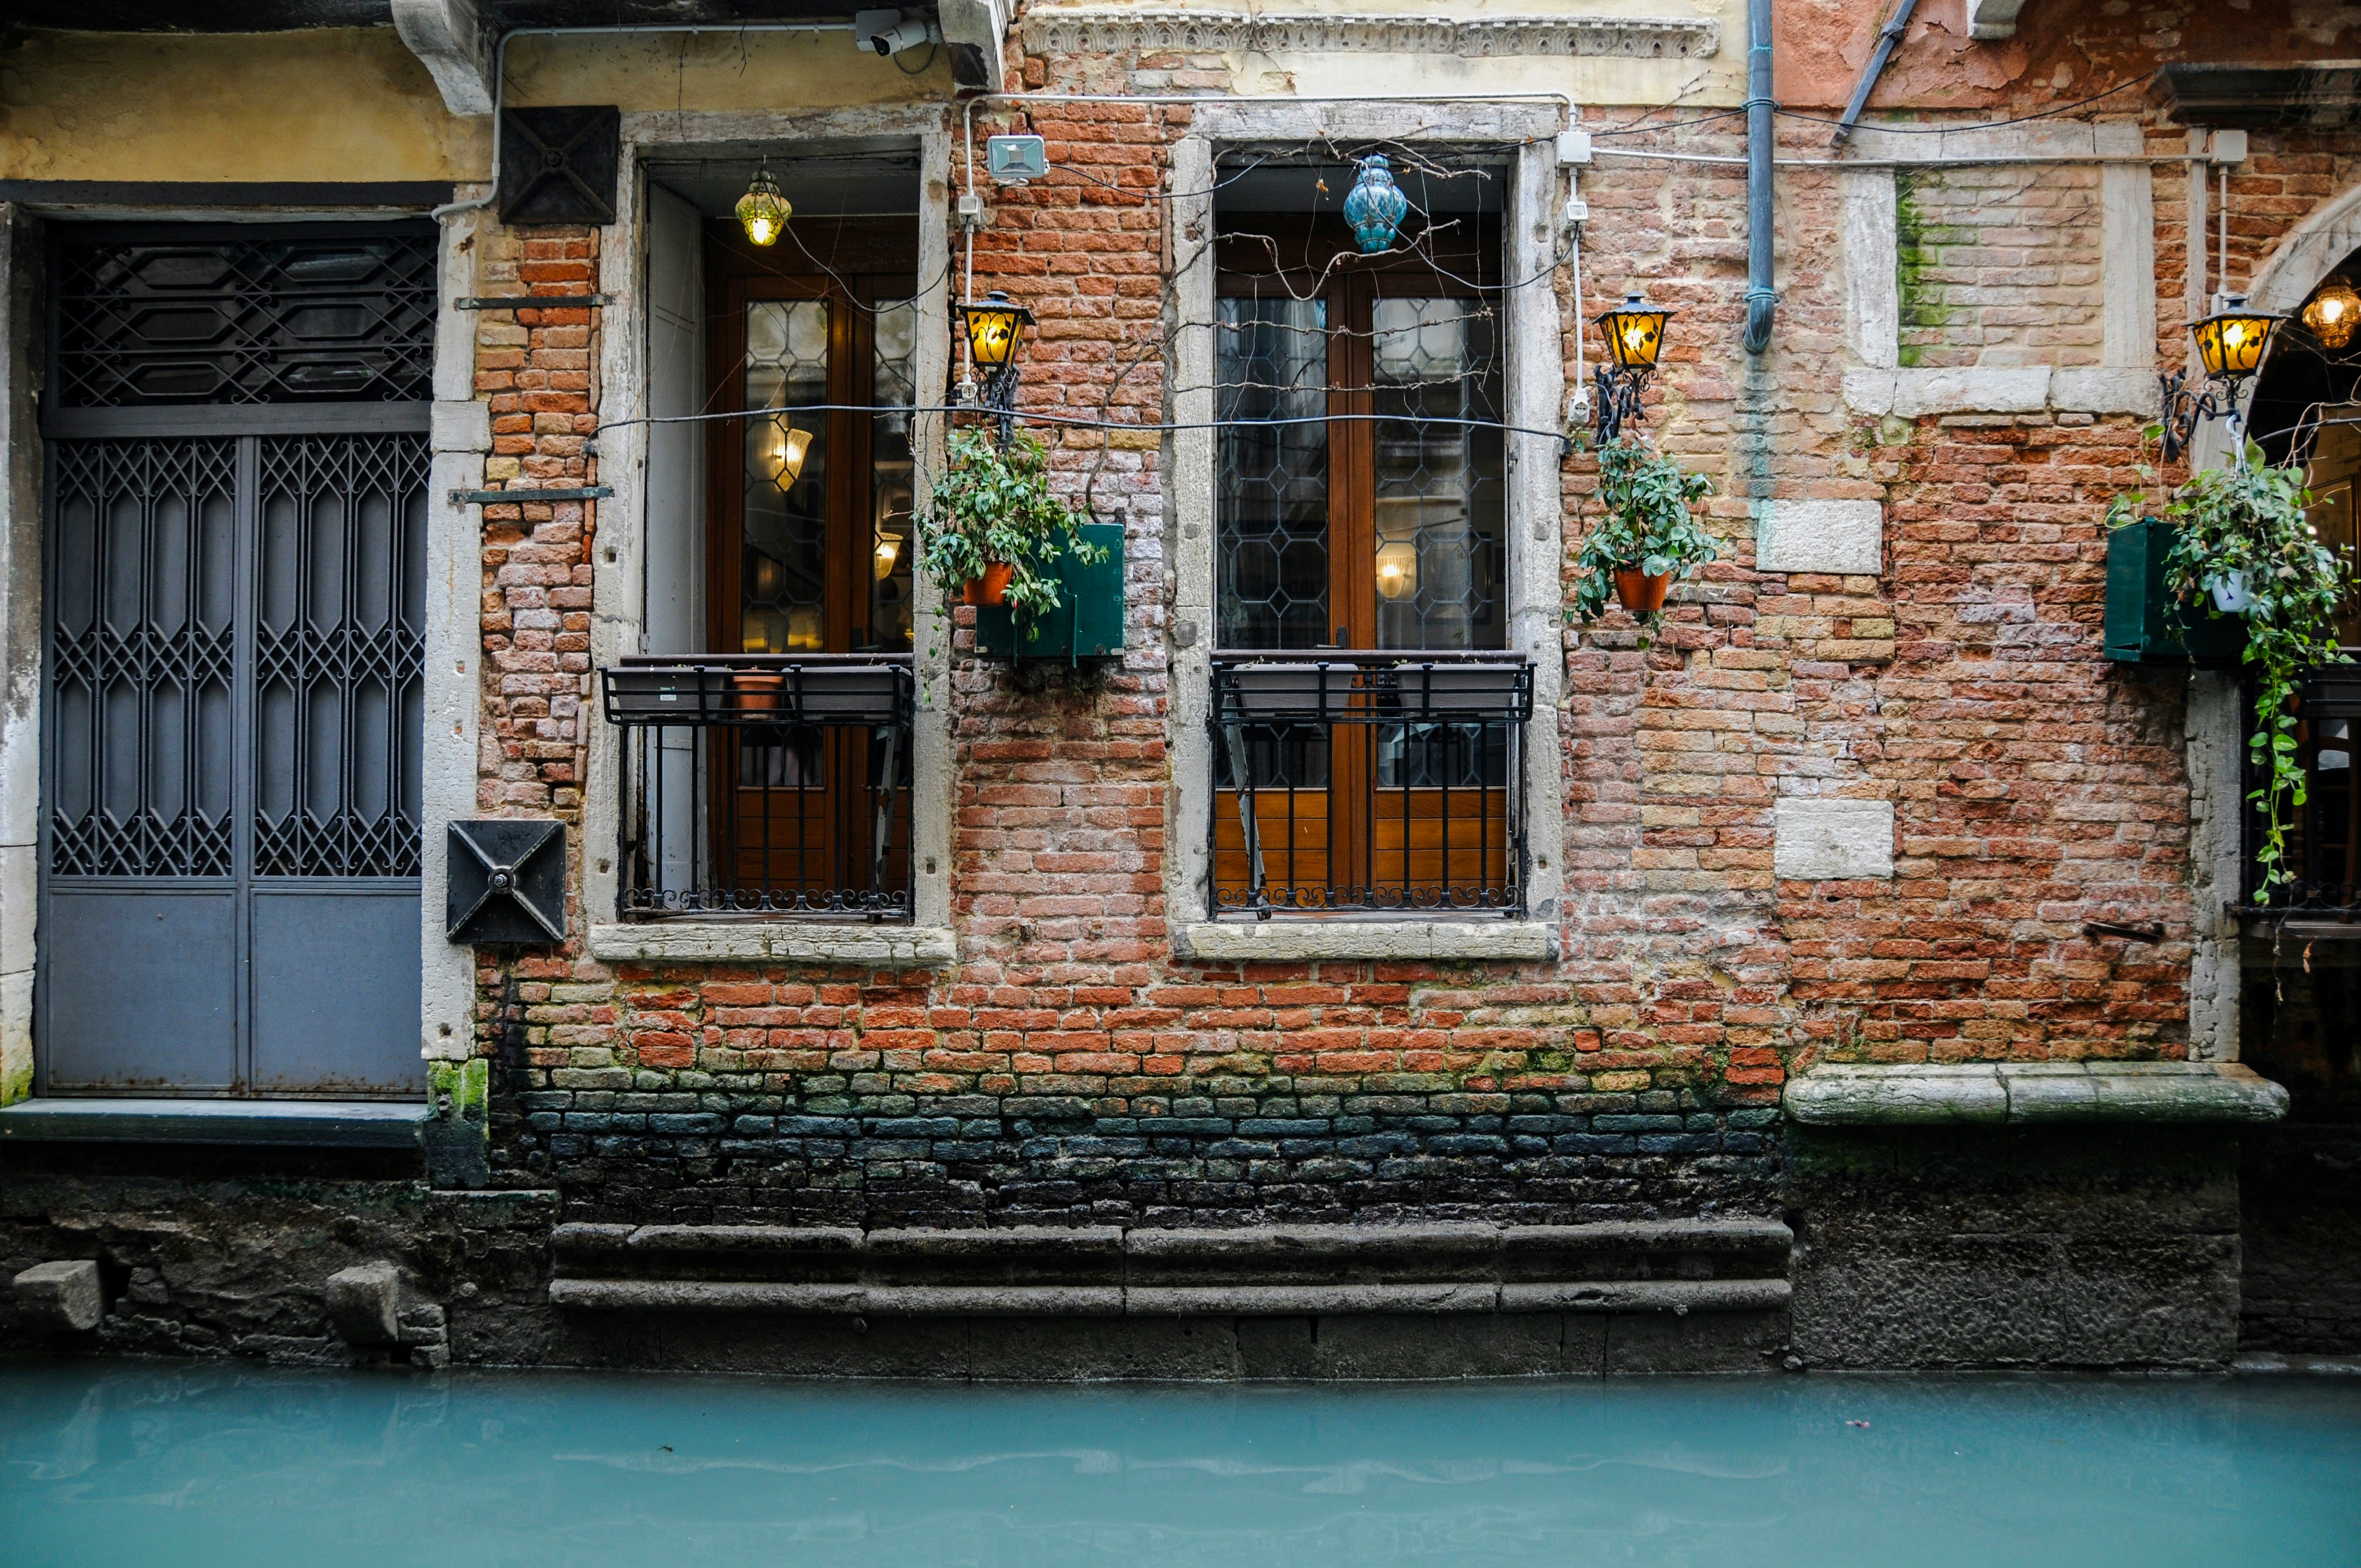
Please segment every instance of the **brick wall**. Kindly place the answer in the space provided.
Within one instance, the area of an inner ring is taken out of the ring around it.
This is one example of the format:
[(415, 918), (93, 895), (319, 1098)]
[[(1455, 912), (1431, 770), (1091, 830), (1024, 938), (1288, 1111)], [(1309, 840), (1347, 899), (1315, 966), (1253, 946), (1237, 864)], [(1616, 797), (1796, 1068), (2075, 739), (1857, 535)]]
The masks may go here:
[(2096, 166), (1998, 166), (1900, 171), (1896, 177), (1901, 364), (1920, 367), (2097, 365), (2102, 359), (2100, 172)]
[[(1471, 1215), (1556, 1219), (1768, 1206), (1777, 1168), (1775, 1100), (1787, 1073), (1822, 1056), (1892, 1059), (2179, 1055), (2191, 946), (2179, 687), (2099, 659), (2104, 506), (2139, 461), (2133, 421), (2067, 415), (1868, 420), (1843, 407), (1836, 181), (1803, 168), (1781, 174), (1781, 305), (1775, 351), (1759, 365), (1743, 356), (1744, 177), (1736, 166), (1602, 159), (1586, 171), (1585, 310), (1632, 285), (1680, 309), (1648, 428), (1664, 447), (1720, 483), (1708, 520), (1727, 546), (1645, 646), (1627, 622), (1568, 630), (1563, 733), (1567, 865), (1562, 963), (1202, 965), (1172, 959), (1160, 889), (1166, 805), (1165, 443), (1155, 433), (1053, 433), (1058, 483), (1128, 530), (1130, 655), (1104, 674), (955, 665), (957, 967), (938, 972), (594, 964), (579, 953), (483, 961), (481, 1047), (501, 1062), (494, 1158), (504, 1180), (560, 1183), (577, 1214), (947, 1223)], [(1169, 407), (1162, 176), (1179, 118), (1152, 105), (1041, 105), (1020, 126), (1046, 136), (1055, 175), (1027, 190), (989, 190), (974, 286), (1009, 288), (1041, 321), (1026, 375), (1027, 407), (1156, 421)], [(578, 818), (590, 521), (566, 507), (488, 513), (485, 808)], [(515, 330), (488, 317), (478, 363), (513, 475), (578, 482), (596, 408), (582, 313), (551, 313)], [(1893, 800), (1901, 824), (1894, 881), (1781, 883), (1772, 870), (1772, 801), (1815, 791)], [(1888, 571), (1875, 579), (1753, 571), (1752, 504), (1768, 497), (1881, 500), (1887, 508)], [(1218, 59), (1025, 60), (1033, 86), (1219, 85)], [(591, 236), (488, 239), (485, 277), (589, 278)], [(1667, 115), (1622, 144), (1730, 159), (1743, 149), (1740, 125)], [(2081, 345), (2039, 299), (2012, 323), (1984, 346), (2071, 363)], [(2159, 297), (2177, 323), (2179, 184), (2159, 173)], [(2161, 945), (2092, 944), (2080, 928), (2087, 917), (2163, 922)], [(1580, 455), (1564, 467), (1569, 572), (1594, 481)], [(1782, 129), (1796, 157), (1825, 151), (1824, 128)]]

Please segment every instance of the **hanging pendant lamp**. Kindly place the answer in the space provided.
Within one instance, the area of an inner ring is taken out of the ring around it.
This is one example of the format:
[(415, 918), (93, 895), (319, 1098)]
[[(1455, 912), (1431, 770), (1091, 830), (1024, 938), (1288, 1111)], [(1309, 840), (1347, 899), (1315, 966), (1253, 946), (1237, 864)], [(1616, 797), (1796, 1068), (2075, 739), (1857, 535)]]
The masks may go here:
[(1409, 207), (1408, 199), (1393, 180), (1389, 159), (1379, 153), (1359, 161), (1359, 174), (1344, 204), (1344, 214), (1354, 231), (1360, 248), (1366, 254), (1376, 254), (1389, 249)]
[(735, 205), (735, 214), (751, 243), (765, 248), (777, 241), (792, 215), (792, 208), (764, 163), (752, 178), (747, 190)]

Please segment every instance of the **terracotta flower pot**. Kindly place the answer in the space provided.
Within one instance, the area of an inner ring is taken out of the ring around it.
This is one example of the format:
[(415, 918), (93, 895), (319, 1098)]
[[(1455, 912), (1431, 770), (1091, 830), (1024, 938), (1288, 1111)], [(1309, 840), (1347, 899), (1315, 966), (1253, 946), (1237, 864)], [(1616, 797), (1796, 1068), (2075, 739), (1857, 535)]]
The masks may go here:
[(972, 606), (998, 606), (1005, 603), (1006, 592), (1014, 575), (1013, 564), (987, 562), (983, 578), (970, 580), (965, 586), (963, 593), (964, 602)]
[(781, 706), (785, 677), (782, 673), (740, 672), (733, 675), (732, 684), (737, 698), (737, 706), (742, 710), (775, 710)]
[(1617, 568), (1615, 581), (1618, 599), (1627, 611), (1636, 616), (1660, 611), (1664, 606), (1671, 577), (1670, 574), (1647, 574), (1638, 569)]

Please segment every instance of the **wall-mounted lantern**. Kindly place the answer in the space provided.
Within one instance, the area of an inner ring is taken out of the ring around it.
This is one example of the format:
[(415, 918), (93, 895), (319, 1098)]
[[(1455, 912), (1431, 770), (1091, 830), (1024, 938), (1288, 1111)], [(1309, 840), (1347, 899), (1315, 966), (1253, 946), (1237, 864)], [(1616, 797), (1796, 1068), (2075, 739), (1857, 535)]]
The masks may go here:
[(1409, 207), (1408, 198), (1395, 182), (1387, 157), (1374, 154), (1359, 161), (1357, 180), (1344, 202), (1344, 214), (1364, 254), (1378, 254), (1389, 248)]
[(1035, 319), (1027, 309), (1011, 301), (1004, 291), (994, 289), (983, 302), (960, 305), (972, 363), (983, 379), (978, 406), (999, 415), (999, 441), (1005, 448), (1013, 437), (1014, 411), (1024, 327), (1033, 324)]
[(1625, 423), (1645, 419), (1640, 400), (1645, 385), (1656, 367), (1667, 322), (1674, 312), (1651, 305), (1639, 291), (1628, 294), (1624, 302), (1596, 318), (1609, 351), (1609, 359), (1597, 369), (1596, 426), (1598, 443), (1602, 445), (1616, 440)]
[(777, 242), (792, 215), (792, 207), (763, 163), (752, 177), (746, 192), (736, 203), (735, 214), (751, 243), (764, 248)]
[(2243, 421), (2237, 408), (2240, 387), (2257, 370), (2278, 324), (2286, 318), (2279, 314), (2247, 309), (2244, 295), (2227, 295), (2215, 313), (2188, 324), (2207, 384), (2202, 392), (2187, 386), (2185, 368), (2160, 377), (2163, 409), (2163, 455), (2167, 461), (2176, 460), (2188, 447), (2201, 421), (2222, 416), (2229, 422), (2234, 464), (2244, 463)]
[(2342, 278), (2333, 278), (2315, 293), (2301, 313), (2301, 321), (2324, 347), (2334, 352), (2350, 345), (2357, 327), (2361, 327), (2361, 296)]

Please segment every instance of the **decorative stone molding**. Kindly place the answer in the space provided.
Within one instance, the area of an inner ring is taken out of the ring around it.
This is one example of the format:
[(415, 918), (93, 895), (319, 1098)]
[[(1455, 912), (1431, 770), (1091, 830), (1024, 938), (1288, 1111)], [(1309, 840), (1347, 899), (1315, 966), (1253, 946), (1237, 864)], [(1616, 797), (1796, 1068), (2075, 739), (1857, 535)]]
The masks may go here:
[(1895, 811), (1892, 802), (1842, 798), (1788, 797), (1774, 803), (1774, 876), (1784, 881), (1891, 880), (1894, 874), (1893, 843)]
[(391, 0), (391, 19), (400, 38), (427, 68), (450, 114), (470, 117), (492, 113), (495, 100), (490, 43), (473, 0)]
[(1791, 1119), (1808, 1125), (2014, 1124), (2090, 1122), (2263, 1124), (2284, 1119), (2290, 1100), (2284, 1089), (2239, 1063), (2091, 1061), (2087, 1062), (1863, 1065), (1823, 1064), (1794, 1079), (1784, 1091), (1783, 1106)]
[(957, 959), (956, 936), (949, 927), (851, 924), (804, 924), (793, 922), (682, 921), (637, 925), (598, 925), (590, 929), (591, 956), (606, 961), (783, 962), (940, 968)]
[(1020, 28), (1028, 51), (1051, 55), (1170, 51), (1187, 53), (1238, 52), (1289, 53), (1377, 52), (1447, 54), (1468, 58), (1541, 55), (1660, 59), (1707, 58), (1720, 50), (1719, 24), (1705, 18), (1587, 16), (1543, 16), (1458, 20), (1446, 17), (1365, 14), (1262, 14), (1213, 10), (1146, 8), (1116, 10), (1042, 9), (1026, 16)]
[(2019, 16), (2026, 0), (1969, 0), (1967, 10), (1970, 37), (1982, 40), (2005, 39), (2015, 36)]

